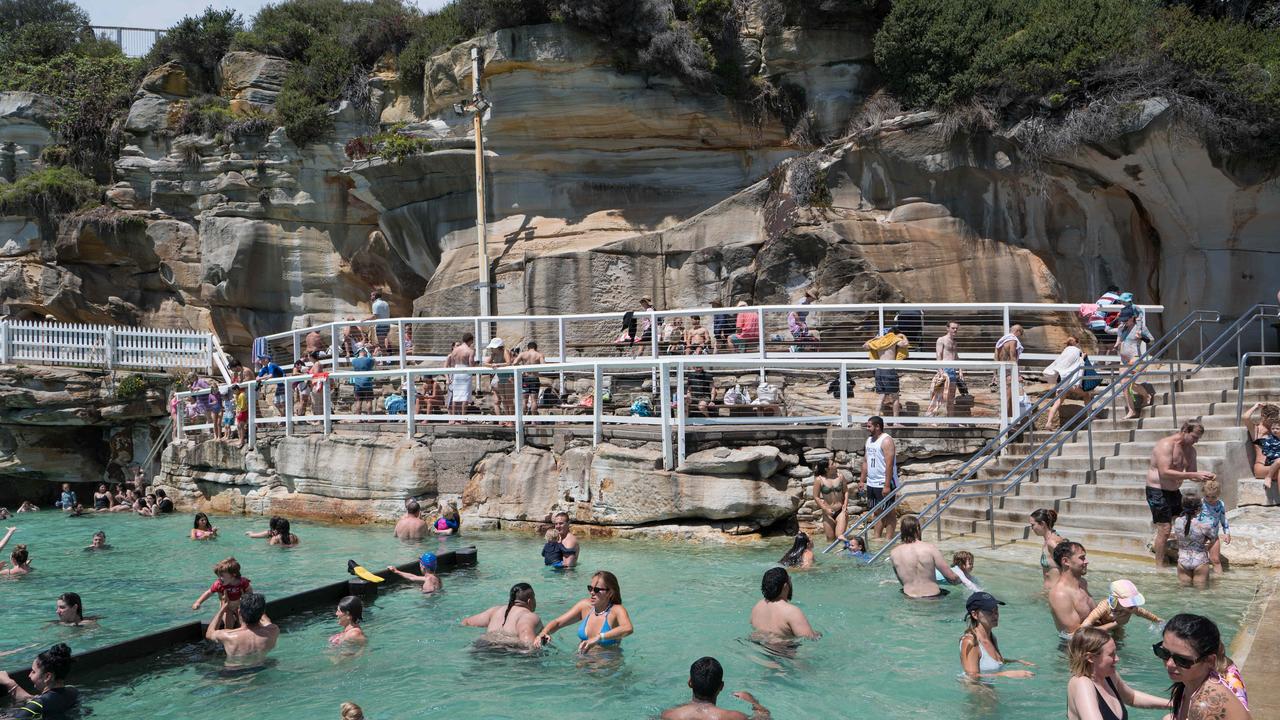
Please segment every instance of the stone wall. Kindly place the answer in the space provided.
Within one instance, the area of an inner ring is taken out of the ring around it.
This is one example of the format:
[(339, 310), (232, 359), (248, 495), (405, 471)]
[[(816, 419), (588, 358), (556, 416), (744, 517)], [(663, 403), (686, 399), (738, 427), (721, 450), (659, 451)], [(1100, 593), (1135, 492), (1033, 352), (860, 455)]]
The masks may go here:
[[(562, 510), (597, 534), (671, 533), (739, 536), (811, 526), (816, 519), (810, 465), (834, 455), (850, 474), (855, 471), (863, 436), (858, 431), (832, 432), (826, 447), (810, 447), (776, 437), (772, 444), (708, 443), (705, 449), (695, 448), (674, 471), (663, 470), (660, 443), (616, 439), (593, 448), (589, 440), (558, 431), (517, 451), (508, 432), (494, 428), (456, 437), (441, 429), (412, 440), (395, 431), (355, 432), (263, 437), (253, 453), (239, 450), (229, 443), (191, 439), (175, 442), (165, 450), (156, 484), (170, 489), (183, 505), (218, 511), (317, 517), (362, 521), (391, 521), (399, 515), (407, 498), (458, 503), (469, 527), (530, 527), (543, 522), (551, 511)], [(904, 478), (947, 471), (986, 440), (980, 431), (914, 431), (900, 433)]]

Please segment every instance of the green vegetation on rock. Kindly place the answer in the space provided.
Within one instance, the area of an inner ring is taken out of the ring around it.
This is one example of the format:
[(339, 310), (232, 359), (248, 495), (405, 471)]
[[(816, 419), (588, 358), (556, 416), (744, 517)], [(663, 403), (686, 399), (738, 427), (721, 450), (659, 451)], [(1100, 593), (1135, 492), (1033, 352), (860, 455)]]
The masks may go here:
[(23, 175), (14, 183), (0, 186), (0, 214), (34, 215), (47, 222), (85, 206), (98, 198), (101, 189), (97, 184), (71, 167), (49, 167)]
[(244, 31), (245, 25), (239, 14), (231, 9), (219, 10), (209, 7), (200, 16), (188, 16), (168, 29), (152, 48), (146, 59), (148, 67), (155, 67), (170, 61), (181, 62), (189, 74), (195, 87), (204, 92), (216, 92), (216, 70), (221, 59), (227, 52), (237, 34)]
[(351, 160), (360, 160), (375, 157), (380, 157), (392, 163), (400, 163), (409, 156), (430, 152), (435, 148), (427, 139), (406, 134), (395, 128), (388, 131), (370, 136), (362, 136), (354, 138), (345, 145), (345, 153)]

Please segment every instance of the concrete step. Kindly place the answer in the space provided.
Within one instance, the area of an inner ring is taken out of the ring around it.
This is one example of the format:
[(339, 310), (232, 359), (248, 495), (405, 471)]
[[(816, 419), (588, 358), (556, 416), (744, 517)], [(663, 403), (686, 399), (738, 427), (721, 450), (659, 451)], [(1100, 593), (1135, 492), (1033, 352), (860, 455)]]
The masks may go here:
[[(1150, 530), (1137, 532), (1127, 531), (1112, 531), (1068, 525), (1060, 521), (1056, 529), (1064, 537), (1084, 545), (1087, 551), (1099, 551), (1150, 558), (1150, 553), (1145, 546), (1150, 539)], [(990, 540), (990, 526), (986, 520), (963, 517), (951, 517), (950, 513), (942, 519), (943, 532), (949, 535), (965, 537), (984, 544)], [(1032, 534), (1028, 524), (996, 521), (994, 526), (997, 543), (1020, 542), (1024, 541), (1029, 545), (1034, 545), (1040, 539)], [(1028, 552), (1034, 551), (1034, 547), (1029, 547)]]

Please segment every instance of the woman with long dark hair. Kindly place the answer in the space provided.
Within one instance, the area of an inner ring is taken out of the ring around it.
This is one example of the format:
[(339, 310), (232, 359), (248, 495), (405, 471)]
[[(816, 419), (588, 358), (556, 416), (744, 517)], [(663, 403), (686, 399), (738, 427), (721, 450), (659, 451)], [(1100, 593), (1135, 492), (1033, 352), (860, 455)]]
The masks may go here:
[(193, 528), (190, 533), (190, 539), (195, 540), (207, 540), (216, 539), (218, 531), (216, 527), (212, 526), (208, 517), (205, 512), (197, 512), (194, 517)]
[(339, 601), (335, 615), (341, 630), (329, 638), (329, 644), (335, 647), (343, 645), (363, 645), (367, 643), (367, 638), (361, 626), (363, 615), (363, 604), (360, 598), (355, 596), (345, 596)]
[(96, 621), (97, 617), (85, 617), (82, 598), (76, 593), (68, 592), (59, 596), (55, 608), (58, 624), (70, 626), (79, 626)]
[(269, 522), (269, 527), (267, 531), (246, 532), (246, 536), (253, 538), (268, 538), (268, 545), (276, 545), (293, 546), (299, 543), (298, 537), (291, 533), (289, 521), (281, 516), (273, 516)]
[(1172, 720), (1251, 720), (1252, 716), (1233, 691), (1218, 678), (1217, 666), (1222, 648), (1221, 636), (1217, 626), (1208, 618), (1191, 614), (1178, 614), (1171, 618), (1165, 626), (1162, 641), (1153, 646), (1154, 653), (1161, 660), (1172, 683), (1171, 692)]
[(496, 605), (483, 612), (467, 618), (462, 621), (463, 626), (487, 628), (483, 639), (489, 644), (504, 645), (517, 644), (528, 650), (539, 648), (539, 633), (543, 624), (535, 612), (536, 602), (534, 590), (529, 584), (520, 582), (511, 587), (506, 605)]
[(1059, 576), (1059, 570), (1052, 560), (1053, 549), (1065, 539), (1053, 530), (1059, 515), (1055, 510), (1047, 508), (1040, 508), (1033, 511), (1030, 516), (1030, 526), (1033, 533), (1042, 538), (1042, 552), (1040, 560), (1044, 584), (1044, 588), (1046, 592), (1056, 583)]
[(36, 694), (28, 692), (5, 672), (0, 671), (0, 695), (6, 694), (22, 705), (14, 710), (14, 717), (26, 716), (31, 718), (62, 717), (74, 710), (80, 703), (79, 691), (75, 688), (65, 686), (65, 680), (69, 673), (72, 660), (70, 647), (60, 643), (39, 654), (32, 662), (29, 678)]
[(975, 680), (982, 678), (1001, 677), (1024, 679), (1034, 676), (1031, 671), (1020, 669), (1005, 669), (1007, 665), (1017, 663), (1026, 666), (1033, 666), (1029, 662), (1004, 658), (993, 631), (999, 622), (999, 606), (1006, 604), (988, 593), (979, 591), (972, 594), (966, 602), (966, 618), (968, 625), (960, 640), (960, 656), (963, 671), (968, 678)]
[(783, 566), (803, 569), (812, 567), (814, 563), (813, 541), (805, 532), (799, 532), (794, 539), (793, 545), (778, 562)]

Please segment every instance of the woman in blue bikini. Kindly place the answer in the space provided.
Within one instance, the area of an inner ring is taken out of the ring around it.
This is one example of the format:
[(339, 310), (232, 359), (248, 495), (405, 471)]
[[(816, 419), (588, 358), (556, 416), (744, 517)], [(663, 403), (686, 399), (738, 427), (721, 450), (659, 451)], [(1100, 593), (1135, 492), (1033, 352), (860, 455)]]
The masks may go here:
[(610, 647), (619, 645), (621, 639), (633, 633), (633, 627), (626, 609), (622, 605), (620, 587), (615, 575), (607, 571), (597, 571), (591, 578), (587, 598), (579, 601), (568, 611), (545, 626), (539, 638), (542, 645), (546, 645), (557, 630), (578, 622), (579, 652), (586, 653), (593, 647)]

